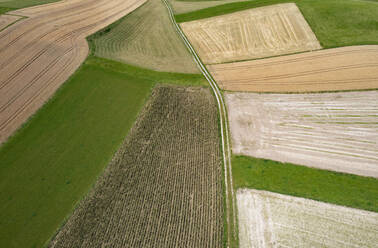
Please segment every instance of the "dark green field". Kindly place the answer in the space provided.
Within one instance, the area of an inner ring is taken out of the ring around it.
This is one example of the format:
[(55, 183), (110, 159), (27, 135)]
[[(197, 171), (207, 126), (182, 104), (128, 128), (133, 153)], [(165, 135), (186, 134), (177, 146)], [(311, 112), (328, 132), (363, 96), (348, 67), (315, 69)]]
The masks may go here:
[(5, 1), (7, 0), (3, 1), (0, 1), (0, 14), (11, 10), (12, 9), (17, 9), (29, 7), (37, 5), (45, 4), (60, 1), (58, 0), (11, 0)]
[(231, 3), (187, 13), (176, 15), (177, 22), (184, 22), (226, 14), (242, 10), (281, 3), (292, 2), (296, 3), (307, 21), (316, 35), (322, 46), (326, 48), (353, 45), (374, 44), (378, 44), (378, 1), (334, 0), (257, 0), (251, 1)]
[(198, 75), (186, 75), (170, 73), (160, 73), (129, 66), (108, 60), (90, 57), (84, 64), (58, 91), (53, 98), (6, 143), (0, 147), (0, 198), (2, 202), (0, 209), (0, 247), (42, 247), (60, 226), (65, 218), (69, 216), (75, 205), (89, 190), (110, 160), (133, 124), (139, 111), (148, 97), (154, 84), (158, 82), (188, 85), (192, 82), (196, 85), (204, 83), (204, 79)]
[(250, 188), (275, 192), (300, 197), (312, 199), (335, 204), (377, 212), (378, 212), (378, 179), (334, 172), (301, 166), (288, 163), (282, 163), (270, 160), (253, 158), (244, 156), (234, 156), (232, 160), (234, 184), (235, 188)]

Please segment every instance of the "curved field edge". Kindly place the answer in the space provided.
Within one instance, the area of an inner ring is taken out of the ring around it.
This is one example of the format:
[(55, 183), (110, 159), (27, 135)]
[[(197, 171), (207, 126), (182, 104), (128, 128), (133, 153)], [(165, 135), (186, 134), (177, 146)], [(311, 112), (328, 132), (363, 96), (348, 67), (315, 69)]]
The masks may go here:
[(344, 206), (376, 212), (378, 212), (378, 179), (353, 175), (306, 167), (289, 163), (283, 163), (275, 161), (244, 156), (234, 155), (232, 159), (233, 174), (235, 189), (244, 188), (263, 190), (315, 200)]
[(81, 198), (87, 193), (110, 160), (133, 124), (139, 111), (148, 97), (153, 86), (158, 82), (185, 85), (203, 85), (206, 81), (199, 75), (192, 75), (173, 73), (162, 73), (143, 69), (100, 58), (90, 56), (72, 77), (66, 82), (62, 86), (49, 101), (10, 138), (0, 148), (0, 197), (3, 201), (0, 217), (0, 247), (41, 247), (48, 241), (62, 222), (72, 211)]
[(323, 48), (329, 48), (342, 46), (357, 45), (378, 44), (378, 17), (376, 14), (378, 11), (378, 6), (377, 2), (367, 1), (337, 0), (324, 1), (320, 0), (257, 0), (255, 1), (249, 1), (232, 3), (221, 5), (187, 13), (176, 15), (175, 16), (177, 22), (184, 22), (232, 13), (238, 11), (259, 7), (281, 3), (287, 3), (291, 2), (296, 3), (306, 20), (309, 24)]
[(0, 1), (0, 14), (5, 13), (9, 11), (24, 8), (31, 7), (39, 5), (51, 3), (61, 1), (63, 0), (12, 0), (8, 1), (4, 0), (6, 1)]

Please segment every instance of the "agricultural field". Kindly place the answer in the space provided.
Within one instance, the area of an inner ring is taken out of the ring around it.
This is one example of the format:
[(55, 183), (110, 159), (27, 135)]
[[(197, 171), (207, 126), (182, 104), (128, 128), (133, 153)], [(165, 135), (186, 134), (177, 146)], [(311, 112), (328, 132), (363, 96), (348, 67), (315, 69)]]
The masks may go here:
[[(1, 0), (0, 3), (0, 8), (6, 8), (17, 9), (29, 7), (37, 5), (39, 5), (56, 2), (60, 0)], [(65, 2), (69, 2), (66, 0), (65, 0)], [(72, 2), (71, 0), (70, 2)]]
[(269, 92), (310, 92), (367, 89), (378, 89), (378, 46), (374, 45), (367, 46), (353, 46), (331, 49), (265, 59), (231, 63), (211, 65), (207, 67), (221, 88), (225, 90), (236, 91)]
[(190, 1), (175, 0), (171, 0), (169, 1), (175, 14), (180, 14), (199, 10), (211, 7), (222, 5), (229, 3), (239, 2), (246, 1), (244, 0), (213, 0), (205, 1), (207, 0), (194, 1), (190, 0)]
[(106, 26), (132, 11), (144, 3), (144, 0), (123, 1), (119, 0), (108, 1), (102, 0), (76, 1), (64, 2), (44, 6), (32, 7), (28, 9), (14, 11), (10, 13), (29, 17), (14, 24), (0, 32), (0, 127), (0, 143), (3, 142), (46, 102), (54, 93), (82, 63), (88, 54), (88, 47), (85, 37)]
[(10, 25), (14, 23), (23, 17), (18, 16), (8, 15), (0, 15), (0, 31), (4, 29)]
[(226, 94), (225, 98), (228, 106), (231, 134), (234, 154), (240, 154), (309, 166), (324, 169), (378, 178), (378, 148), (377, 144), (378, 136), (378, 91), (356, 92), (327, 93), (319, 94), (272, 94), (232, 93)]
[(258, 8), (201, 20), (183, 23), (181, 25), (183, 30), (205, 64), (223, 63), (228, 62), (266, 57), (305, 51), (321, 49), (320, 45), (311, 29), (294, 3), (288, 3)]
[(104, 30), (104, 33), (99, 33), (99, 37), (94, 36), (91, 40), (94, 50), (96, 56), (112, 59), (122, 62), (155, 70), (162, 71), (188, 73), (200, 73), (191, 56), (175, 29), (169, 18), (167, 10), (161, 0), (150, 0), (138, 9), (113, 25)]
[(186, 22), (223, 15), (254, 8), (284, 3), (295, 3), (312, 29), (323, 48), (331, 48), (335, 47), (357, 45), (378, 44), (378, 30), (376, 24), (378, 20), (378, 6), (377, 1), (361, 0), (362, 1), (350, 0), (329, 0), (325, 1), (321, 0), (255, 0), (251, 1), (246, 1), (230, 3), (181, 14), (175, 16), (177, 22)]
[(223, 247), (223, 214), (222, 167), (218, 133), (217, 112), (215, 101), (209, 89), (197, 87), (157, 86), (126, 140), (90, 193), (80, 204), (73, 214), (51, 242), (49, 247), (99, 247), (105, 245), (111, 247)]
[(378, 242), (378, 213), (371, 212), (349, 208), (315, 201), (311, 200), (263, 191), (243, 189), (237, 191), (238, 214), (240, 234), (239, 235), (240, 247), (339, 247), (375, 247)]

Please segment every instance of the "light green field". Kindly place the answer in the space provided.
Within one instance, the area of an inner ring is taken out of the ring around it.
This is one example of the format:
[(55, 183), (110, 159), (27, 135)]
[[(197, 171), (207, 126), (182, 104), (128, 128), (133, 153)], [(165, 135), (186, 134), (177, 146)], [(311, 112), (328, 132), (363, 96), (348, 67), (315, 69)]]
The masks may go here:
[(250, 1), (231, 3), (187, 13), (176, 15), (177, 22), (184, 22), (226, 14), (242, 10), (264, 6), (280, 3), (291, 2), (296, 3), (317, 37), (323, 47), (327, 48), (353, 45), (378, 44), (378, 1), (335, 0), (257, 0)]
[(95, 50), (94, 53), (97, 56), (112, 59), (134, 65), (155, 70), (162, 71), (188, 73), (199, 73), (198, 69), (187, 49), (175, 30), (168, 16), (168, 13), (161, 0), (150, 0), (142, 6), (122, 19), (98, 33), (99, 37), (93, 36), (92, 43)]
[(361, 209), (378, 212), (378, 180), (371, 177), (364, 177), (350, 174), (346, 174), (296, 165), (289, 163), (282, 163), (270, 160), (254, 158), (245, 156), (234, 156), (232, 162), (234, 183), (235, 189), (244, 188), (248, 188), (268, 191), (300, 197)]
[(167, 73), (161, 73), (130, 66), (100, 58), (90, 57), (84, 64), (58, 91), (53, 98), (6, 143), (0, 147), (0, 198), (3, 202), (0, 206), (0, 247), (42, 247), (60, 226), (65, 218), (69, 216), (75, 205), (89, 190), (112, 157), (133, 124), (138, 112), (142, 107), (154, 84), (158, 82), (185, 85), (203, 85), (207, 82), (199, 75)]

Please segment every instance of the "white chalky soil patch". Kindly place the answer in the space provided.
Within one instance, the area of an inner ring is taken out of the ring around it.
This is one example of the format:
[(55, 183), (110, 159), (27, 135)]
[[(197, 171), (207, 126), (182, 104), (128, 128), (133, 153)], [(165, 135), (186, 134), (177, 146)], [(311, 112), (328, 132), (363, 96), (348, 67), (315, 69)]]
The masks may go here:
[(226, 93), (225, 96), (228, 109), (232, 141), (232, 148), (234, 153), (313, 167), (341, 172), (373, 177), (378, 177), (378, 91), (362, 91), (358, 92), (348, 92), (313, 94), (267, 94), (245, 93)]
[(377, 247), (378, 241), (378, 214), (373, 212), (366, 211), (295, 197), (263, 191), (247, 189), (242, 189), (237, 192), (238, 215), (239, 225), (239, 236), (240, 248), (289, 247)]

